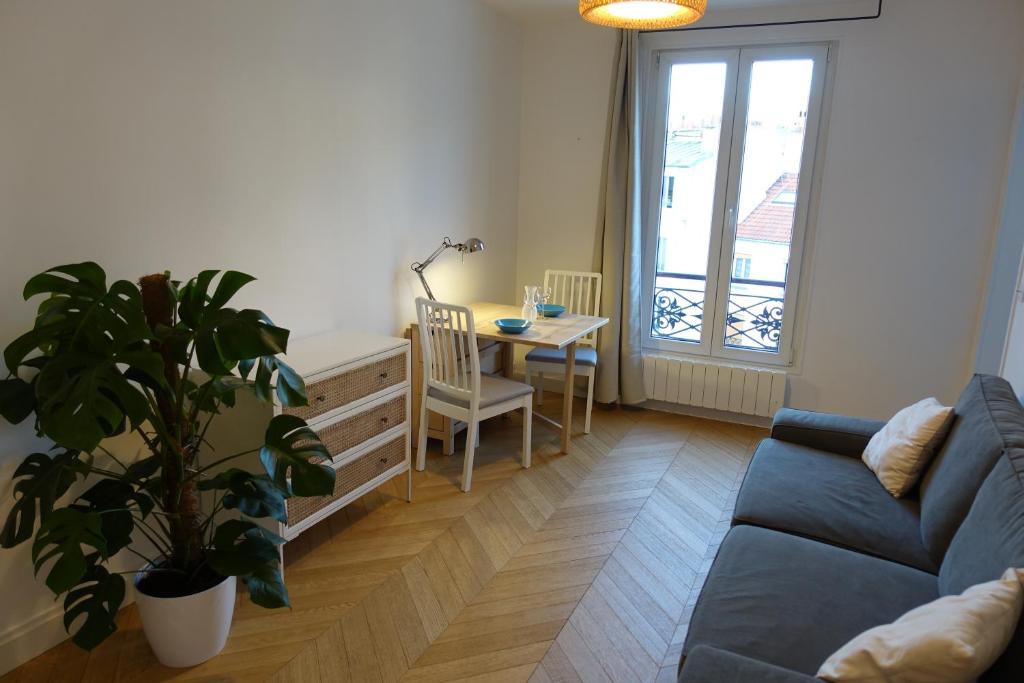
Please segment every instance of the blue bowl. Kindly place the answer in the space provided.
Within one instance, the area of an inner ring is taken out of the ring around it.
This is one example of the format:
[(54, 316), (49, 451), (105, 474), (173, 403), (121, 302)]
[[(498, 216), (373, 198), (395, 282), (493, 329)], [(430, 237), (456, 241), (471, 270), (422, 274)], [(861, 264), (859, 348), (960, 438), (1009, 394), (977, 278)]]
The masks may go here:
[(566, 307), (555, 304), (538, 304), (537, 307), (538, 312), (544, 317), (557, 317), (566, 312)]
[(529, 321), (522, 319), (507, 318), (509, 319), (498, 319), (494, 321), (496, 326), (503, 332), (509, 334), (521, 334), (527, 330), (531, 325)]

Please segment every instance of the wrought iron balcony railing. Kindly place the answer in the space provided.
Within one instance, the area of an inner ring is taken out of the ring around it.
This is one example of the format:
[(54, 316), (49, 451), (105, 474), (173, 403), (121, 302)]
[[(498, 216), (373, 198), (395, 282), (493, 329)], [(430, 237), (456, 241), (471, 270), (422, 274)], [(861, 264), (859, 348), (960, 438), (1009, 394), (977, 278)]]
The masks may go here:
[[(730, 348), (774, 352), (778, 353), (784, 312), (785, 282), (732, 278), (726, 320), (725, 345)], [(653, 338), (694, 343), (700, 343), (703, 326), (706, 277), (678, 273), (658, 272), (653, 302), (652, 333)]]

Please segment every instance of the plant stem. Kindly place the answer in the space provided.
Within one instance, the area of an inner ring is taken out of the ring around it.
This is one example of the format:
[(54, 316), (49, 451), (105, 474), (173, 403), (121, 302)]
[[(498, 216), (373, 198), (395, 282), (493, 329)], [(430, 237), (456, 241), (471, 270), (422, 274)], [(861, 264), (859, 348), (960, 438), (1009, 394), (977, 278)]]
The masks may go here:
[(98, 446), (98, 448), (119, 466), (127, 473), (129, 468), (123, 464), (112, 452), (105, 448), (101, 445)]
[(149, 566), (156, 566), (156, 561), (151, 559), (139, 552), (129, 546), (129, 547), (124, 548), (128, 551), (137, 556), (143, 560), (146, 561)]
[(196, 479), (209, 470), (232, 460), (259, 452), (262, 448), (257, 448), (222, 458), (193, 471), (189, 478), (192, 479)]
[[(163, 461), (164, 507), (170, 513), (170, 539), (172, 551), (169, 560), (172, 566), (187, 571), (202, 562), (202, 541), (200, 533), (200, 496), (194, 479), (186, 479), (186, 473), (193, 464), (196, 454), (190, 438), (192, 428), (182, 410), (184, 385), (179, 365), (184, 359), (186, 366), (190, 363), (191, 352), (186, 353), (183, 359), (176, 355), (173, 345), (165, 345), (158, 339), (153, 339), (150, 346), (163, 357), (164, 375), (167, 391), (156, 391), (154, 395), (157, 411), (168, 437), (158, 453)], [(139, 282), (145, 317), (150, 329), (173, 328), (176, 304), (168, 274), (145, 275)]]

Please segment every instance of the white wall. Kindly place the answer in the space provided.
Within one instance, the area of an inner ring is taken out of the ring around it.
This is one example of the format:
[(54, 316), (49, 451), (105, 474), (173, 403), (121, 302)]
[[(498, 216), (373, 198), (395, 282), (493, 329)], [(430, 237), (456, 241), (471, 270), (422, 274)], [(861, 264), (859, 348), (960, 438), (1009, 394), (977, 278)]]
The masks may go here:
[(976, 365), (980, 372), (999, 373), (1011, 380), (1019, 393), (1024, 393), (1024, 322), (1019, 314), (1011, 315), (1014, 310), (1020, 310), (1020, 299), (1014, 292), (1024, 285), (1019, 279), (1022, 252), (1024, 248), (1024, 81), (1022, 81), (1018, 99), (1015, 136), (1013, 140), (1003, 195), (1001, 226), (994, 247), (992, 270), (977, 352)]
[[(954, 0), (888, 0), (881, 21), (685, 33), (687, 46), (838, 40), (840, 45), (819, 215), (804, 285), (809, 308), (806, 335), (799, 341), (797, 373), (791, 378), (790, 406), (882, 417), (925, 395), (953, 402), (971, 372), (1002, 187), (1024, 48), (1024, 4), (1016, 0), (983, 0), (966, 11)], [(568, 14), (528, 23), (525, 32), (523, 142), (520, 189), (519, 282), (536, 281), (548, 267), (585, 267), (591, 263), (596, 231), (600, 170), (614, 40), (613, 32), (587, 26)]]
[[(444, 237), (481, 236), (488, 249), (462, 263), (451, 253), (429, 273), (437, 294), (454, 300), (508, 299), (515, 280), (521, 45), (519, 26), (473, 0), (217, 0), (6, 0), (0, 4), (0, 292), (0, 347), (30, 326), (35, 308), (18, 297), (25, 279), (51, 265), (89, 259), (102, 263), (113, 277), (130, 278), (167, 269), (184, 278), (203, 268), (235, 268), (258, 276), (239, 302), (260, 307), (298, 336), (339, 326), (396, 334), (413, 317), (412, 298), (421, 293), (407, 265), (431, 252)], [(52, 599), (32, 576), (26, 547), (0, 553), (0, 584), (5, 588), (0, 620), (0, 671), (49, 645), (61, 634)], [(0, 514), (7, 515), (12, 467), (34, 446), (29, 429), (0, 428)]]

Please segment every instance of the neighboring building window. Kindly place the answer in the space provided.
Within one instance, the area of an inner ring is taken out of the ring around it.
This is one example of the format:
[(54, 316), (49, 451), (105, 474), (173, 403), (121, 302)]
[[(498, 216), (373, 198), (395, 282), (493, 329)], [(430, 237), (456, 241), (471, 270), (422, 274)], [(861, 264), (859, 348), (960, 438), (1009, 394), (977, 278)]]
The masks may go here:
[(752, 258), (748, 255), (737, 254), (734, 261), (733, 276), (734, 279), (750, 279), (751, 271)]
[(772, 203), (790, 206), (796, 206), (797, 194), (795, 190), (784, 190), (779, 192), (777, 196), (772, 199)]
[[(643, 94), (647, 107), (644, 135), (662, 141), (646, 168), (660, 167), (651, 179), (662, 184), (661, 202), (648, 208), (646, 272), (652, 273), (644, 299), (646, 346), (728, 359), (777, 364), (791, 363), (801, 254), (822, 108), (829, 47), (822, 45), (656, 51), (656, 67)], [(683, 196), (675, 208), (677, 181)]]

